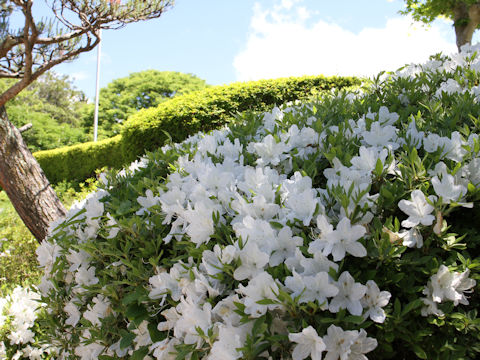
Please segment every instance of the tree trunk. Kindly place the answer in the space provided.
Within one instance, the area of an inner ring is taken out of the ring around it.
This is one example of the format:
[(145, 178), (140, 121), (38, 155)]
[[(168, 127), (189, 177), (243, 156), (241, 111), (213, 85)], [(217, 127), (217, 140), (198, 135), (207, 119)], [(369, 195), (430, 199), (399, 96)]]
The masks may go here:
[(0, 106), (0, 185), (7, 194), (20, 217), (36, 239), (40, 242), (47, 237), (49, 224), (53, 221), (65, 216), (65, 209), (36, 160), (25, 144), (19, 131), (9, 120), (4, 106)]
[(466, 44), (471, 44), (472, 38), (474, 32), (480, 24), (480, 3), (475, 4), (471, 5), (467, 5), (464, 3), (459, 3), (454, 9), (454, 25), (456, 36), (456, 43), (459, 53), (462, 46)]

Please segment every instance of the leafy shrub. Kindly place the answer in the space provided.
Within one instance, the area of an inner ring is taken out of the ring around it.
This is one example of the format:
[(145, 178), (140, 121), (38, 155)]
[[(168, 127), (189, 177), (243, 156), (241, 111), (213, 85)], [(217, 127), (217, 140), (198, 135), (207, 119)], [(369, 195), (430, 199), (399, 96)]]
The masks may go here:
[[(41, 328), (40, 319), (45, 315), (38, 303), (40, 296), (35, 290), (28, 289), (33, 285), (38, 284), (42, 275), (42, 271), (38, 266), (36, 251), (38, 243), (25, 226), (9, 201), (5, 193), (1, 191), (0, 196), (0, 359), (16, 359), (20, 358), (39, 359), (49, 358), (49, 353), (54, 350)], [(63, 182), (54, 188), (64, 204), (68, 206), (84, 197), (95, 189), (96, 181), (92, 178), (84, 183), (76, 184)]]
[(51, 183), (58, 183), (64, 181), (82, 181), (94, 175), (96, 170), (105, 167), (121, 168), (125, 163), (122, 153), (122, 146), (121, 148), (122, 137), (118, 135), (112, 138), (95, 142), (91, 142), (50, 150), (40, 151), (33, 154)]
[(66, 221), (55, 225), (51, 238), (38, 248), (39, 261), (46, 271), (39, 288), (48, 313), (42, 325), (61, 356), (84, 359), (142, 359), (147, 355), (156, 359), (319, 359), (323, 355), (330, 359), (411, 359), (476, 359), (480, 351), (480, 329), (478, 284), (480, 268), (480, 233), (478, 223), (480, 192), (479, 81), (480, 58), (470, 48), (452, 58), (437, 56), (425, 65), (408, 67), (397, 73), (377, 78), (364, 92), (327, 94), (317, 101), (277, 108), (263, 114), (246, 113), (227, 129), (193, 136), (179, 145), (167, 145), (131, 170), (103, 177), (104, 188), (90, 195), (85, 202), (72, 208)]
[(208, 130), (220, 127), (233, 118), (233, 115), (246, 109), (263, 110), (277, 103), (304, 98), (319, 90), (345, 87), (360, 83), (359, 79), (347, 78), (302, 77), (261, 81), (214, 87), (206, 90), (180, 96), (163, 103), (158, 107), (145, 112), (139, 112), (132, 121), (127, 122), (127, 129), (120, 135), (96, 143), (92, 142), (45, 151), (36, 152), (34, 155), (41, 166), (50, 182), (55, 183), (63, 181), (82, 181), (94, 174), (95, 170), (106, 167), (120, 168), (144, 154), (146, 150), (151, 150), (163, 144), (168, 139), (166, 132), (170, 132), (174, 140), (182, 140), (200, 130)]
[(207, 131), (218, 128), (234, 120), (235, 115), (246, 110), (265, 111), (272, 108), (276, 104), (308, 98), (321, 91), (343, 88), (361, 84), (358, 78), (341, 77), (305, 76), (269, 80), (253, 81), (245, 83), (236, 83), (225, 86), (216, 86), (175, 98), (157, 107), (141, 111), (131, 117), (125, 124), (120, 133), (125, 138), (125, 154), (131, 160), (147, 151), (151, 151), (163, 145), (169, 136), (176, 142), (180, 141), (199, 131)]
[[(127, 77), (116, 79), (100, 90), (99, 107), (99, 134), (100, 138), (110, 137), (118, 134), (122, 124), (129, 117), (141, 109), (146, 108), (155, 107), (161, 103), (175, 96), (179, 96), (186, 93), (204, 88), (208, 85), (204, 81), (194, 75), (168, 71), (146, 70), (144, 71), (132, 73)], [(89, 116), (84, 119), (86, 122), (84, 127), (89, 129), (93, 126), (94, 113), (92, 108)]]

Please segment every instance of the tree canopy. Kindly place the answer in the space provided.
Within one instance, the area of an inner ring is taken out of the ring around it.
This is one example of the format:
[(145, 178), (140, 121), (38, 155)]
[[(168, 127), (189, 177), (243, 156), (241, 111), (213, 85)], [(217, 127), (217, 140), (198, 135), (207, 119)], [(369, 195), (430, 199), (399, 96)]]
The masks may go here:
[(456, 41), (458, 49), (465, 44), (470, 43), (474, 32), (480, 25), (480, 1), (476, 0), (405, 0), (406, 8), (400, 13), (407, 14), (411, 14), (414, 20), (423, 22), (428, 24), (432, 22), (438, 17), (444, 17), (453, 21), (456, 34)]
[(65, 215), (65, 209), (52, 188), (39, 165), (27, 147), (20, 132), (8, 119), (5, 104), (54, 66), (74, 59), (82, 53), (90, 51), (99, 44), (101, 29), (117, 29), (129, 23), (158, 18), (174, 4), (172, 0), (45, 0), (51, 11), (47, 16), (40, 18), (33, 11), (33, 0), (0, 0), (0, 78), (17, 79), (14, 83), (0, 94), (0, 186), (4, 189), (21, 218), (32, 233), (39, 241), (46, 238), (50, 224)]
[[(29, 123), (33, 124), (32, 128), (22, 134), (27, 146), (32, 152), (60, 147), (88, 141), (90, 138), (82, 127), (83, 117), (87, 115), (91, 105), (87, 103), (87, 99), (84, 93), (74, 88), (67, 75), (59, 75), (52, 72), (48, 72), (6, 104), (6, 108), (11, 122), (18, 128)], [(1, 79), (0, 84), (0, 92), (11, 86), (14, 81), (13, 79)]]
[[(118, 132), (120, 124), (137, 111), (144, 108), (154, 107), (161, 103), (175, 96), (204, 88), (207, 86), (205, 81), (192, 74), (187, 74), (178, 72), (151, 70), (132, 73), (128, 76), (114, 80), (105, 87), (100, 90), (99, 107), (99, 125), (100, 129), (99, 134), (101, 138), (109, 137)], [(93, 123), (93, 109), (86, 123), (84, 127), (91, 127)]]

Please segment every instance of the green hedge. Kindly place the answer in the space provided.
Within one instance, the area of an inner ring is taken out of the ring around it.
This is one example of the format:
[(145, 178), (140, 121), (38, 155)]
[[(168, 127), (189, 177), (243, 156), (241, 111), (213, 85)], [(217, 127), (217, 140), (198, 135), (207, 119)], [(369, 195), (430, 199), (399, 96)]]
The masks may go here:
[(125, 163), (122, 151), (122, 138), (120, 134), (112, 138), (96, 142), (89, 142), (60, 148), (51, 150), (40, 151), (33, 154), (39, 163), (51, 183), (57, 183), (66, 180), (83, 180), (94, 175), (95, 170), (106, 166), (116, 168), (122, 167)]
[(346, 77), (305, 76), (255, 81), (244, 83), (235, 83), (225, 86), (218, 86), (187, 94), (173, 99), (154, 108), (142, 110), (129, 118), (122, 128), (121, 133), (124, 138), (124, 152), (131, 161), (146, 150), (153, 150), (164, 144), (167, 138), (165, 131), (171, 136), (174, 142), (178, 142), (199, 131), (208, 131), (221, 126), (232, 120), (237, 113), (248, 110), (263, 111), (275, 104), (279, 105), (289, 101), (308, 98), (321, 91), (360, 85), (361, 79)]
[(219, 127), (231, 121), (236, 114), (248, 110), (263, 111), (274, 105), (299, 99), (305, 99), (321, 91), (360, 85), (361, 79), (349, 77), (304, 76), (233, 84), (213, 87), (176, 97), (153, 108), (141, 111), (129, 118), (123, 127), (120, 135), (113, 138), (97, 142), (92, 142), (33, 153), (52, 184), (63, 181), (84, 180), (93, 175), (95, 170), (106, 166), (119, 168), (132, 161), (144, 153), (162, 146), (167, 138), (166, 131), (176, 143), (199, 131), (208, 131)]

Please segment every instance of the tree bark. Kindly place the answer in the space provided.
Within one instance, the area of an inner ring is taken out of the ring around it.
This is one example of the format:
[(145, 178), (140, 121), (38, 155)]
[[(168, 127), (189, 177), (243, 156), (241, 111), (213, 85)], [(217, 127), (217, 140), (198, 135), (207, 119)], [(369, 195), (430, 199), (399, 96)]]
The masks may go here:
[(4, 106), (0, 106), (0, 185), (7, 194), (20, 217), (36, 239), (40, 242), (48, 236), (48, 227), (51, 222), (65, 216), (65, 209), (36, 160), (28, 149), (19, 131), (9, 120)]
[(466, 5), (465, 3), (461, 3), (455, 6), (453, 11), (454, 15), (454, 25), (456, 36), (456, 43), (459, 53), (462, 46), (466, 44), (471, 44), (472, 38), (474, 32), (480, 24), (480, 2), (472, 5)]

